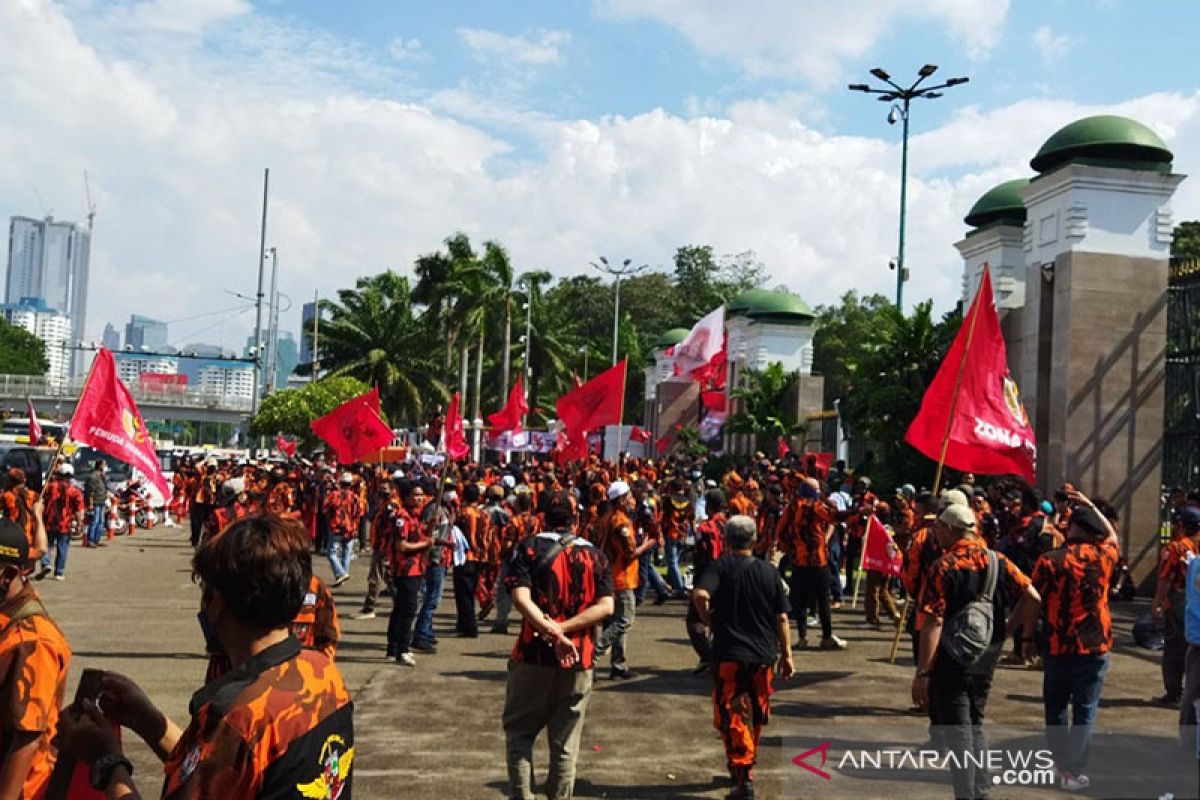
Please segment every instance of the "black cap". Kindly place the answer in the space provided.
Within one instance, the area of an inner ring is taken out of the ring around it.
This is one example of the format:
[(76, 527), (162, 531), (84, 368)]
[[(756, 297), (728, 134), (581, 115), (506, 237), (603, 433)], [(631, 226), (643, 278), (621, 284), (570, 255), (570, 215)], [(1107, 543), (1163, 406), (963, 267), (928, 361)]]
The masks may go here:
[(1099, 512), (1089, 506), (1077, 506), (1072, 511), (1070, 520), (1071, 524), (1095, 536), (1102, 536), (1107, 535), (1107, 529)]
[(23, 566), (29, 561), (29, 543), (24, 529), (10, 520), (0, 520), (0, 563), (15, 563)]
[(1172, 515), (1172, 521), (1181, 524), (1185, 530), (1194, 531), (1200, 528), (1200, 508), (1196, 508), (1195, 506), (1187, 505), (1176, 510)]

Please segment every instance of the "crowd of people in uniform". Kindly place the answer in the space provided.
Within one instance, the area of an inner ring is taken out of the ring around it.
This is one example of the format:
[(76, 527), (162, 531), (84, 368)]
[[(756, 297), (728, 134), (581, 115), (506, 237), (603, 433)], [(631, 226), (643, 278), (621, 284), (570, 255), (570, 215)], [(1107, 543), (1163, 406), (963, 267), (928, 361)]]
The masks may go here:
[[(360, 556), (369, 575), (358, 619), (374, 618), (385, 595), (391, 598), (384, 656), (407, 669), (438, 652), (434, 615), (449, 575), (456, 636), (479, 637), (481, 622), (500, 635), (519, 621), (507, 681), (503, 721), (511, 798), (534, 798), (533, 742), (545, 730), (551, 756), (542, 791), (552, 798), (569, 798), (597, 660), (608, 659), (610, 680), (630, 680), (651, 657), (630, 647), (639, 605), (677, 601), (700, 671), (712, 674), (713, 722), (724, 744), (733, 798), (752, 798), (760, 732), (769, 719), (773, 681), (794, 673), (793, 649), (848, 647), (833, 631), (831, 611), (862, 593), (867, 626), (903, 625), (910, 634), (915, 671), (910, 692), (946, 749), (986, 750), (982, 721), (994, 670), (1001, 659), (1042, 671), (1046, 729), (1063, 789), (1086, 790), (1089, 742), (1113, 642), (1109, 598), (1132, 589), (1117, 545), (1119, 520), (1111, 505), (1065, 484), (1047, 501), (1017, 479), (977, 483), (971, 474), (937, 494), (905, 485), (884, 496), (840, 463), (827, 471), (803, 455), (774, 460), (758, 455), (720, 468), (699, 458), (589, 460), (564, 467), (529, 459), (505, 466), (444, 462), (341, 466), (321, 460), (182, 462), (175, 474), (169, 512), (190, 522), (194, 576), (202, 590), (201, 628), (210, 658), (207, 684), (192, 699), (190, 724), (175, 727), (128, 678), (106, 672), (99, 696), (60, 711), (70, 650), (33, 589), (34, 565), (67, 538), (94, 506), (90, 475), (81, 490), (61, 471), (40, 499), (11, 474), (0, 506), (0, 680), (18, 684), (0, 687), (0, 798), (39, 796), (58, 751), (91, 765), (91, 780), (108, 797), (138, 797), (112, 724), (124, 725), (149, 742), (167, 766), (163, 797), (254, 797), (284, 787), (309, 787), (312, 797), (348, 797), (353, 759), (352, 703), (335, 665), (339, 623), (330, 588), (311, 570), (313, 554), (328, 558), (335, 587), (344, 584)], [(1172, 541), (1162, 551), (1154, 610), (1166, 627), (1163, 703), (1178, 705), (1186, 718), (1200, 689), (1200, 618), (1187, 620), (1188, 573), (1200, 548), (1200, 504), (1185, 499), (1174, 508)], [(881, 522), (904, 558), (900, 578), (858, 568), (871, 519)], [(967, 763), (951, 769), (955, 797), (987, 797), (987, 773)], [(994, 623), (982, 628), (973, 612), (989, 604)]]

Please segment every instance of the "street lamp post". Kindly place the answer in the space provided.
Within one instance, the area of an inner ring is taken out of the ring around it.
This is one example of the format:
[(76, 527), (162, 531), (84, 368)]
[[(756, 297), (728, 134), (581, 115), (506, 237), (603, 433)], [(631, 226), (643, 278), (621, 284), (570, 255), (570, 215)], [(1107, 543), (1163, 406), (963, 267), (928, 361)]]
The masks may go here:
[(908, 88), (904, 88), (893, 81), (889, 74), (881, 68), (876, 67), (869, 72), (891, 88), (874, 88), (866, 84), (849, 84), (848, 89), (878, 96), (879, 101), (892, 103), (887, 119), (890, 125), (902, 121), (902, 148), (898, 248), (895, 268), (897, 273), (896, 308), (903, 312), (903, 286), (909, 273), (905, 265), (905, 251), (908, 149), (910, 108), (911, 101), (918, 98), (935, 99), (943, 95), (941, 90), (969, 82), (969, 77), (951, 78), (940, 84), (929, 86), (920, 85), (938, 69), (937, 65), (925, 64), (918, 72), (918, 77)]
[(620, 285), (623, 278), (635, 275), (647, 269), (648, 265), (644, 264), (637, 267), (631, 267), (632, 259), (626, 258), (621, 268), (611, 266), (605, 256), (599, 256), (600, 264), (589, 262), (592, 267), (614, 277), (614, 312), (613, 335), (612, 366), (616, 365), (618, 358), (618, 345), (620, 294)]

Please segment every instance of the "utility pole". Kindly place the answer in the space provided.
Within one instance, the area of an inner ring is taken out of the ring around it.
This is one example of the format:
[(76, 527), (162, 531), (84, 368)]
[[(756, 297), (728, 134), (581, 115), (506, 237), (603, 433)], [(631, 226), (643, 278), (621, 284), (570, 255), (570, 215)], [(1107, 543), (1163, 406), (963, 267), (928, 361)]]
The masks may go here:
[[(531, 379), (530, 360), (530, 353), (532, 345), (532, 310), (533, 296), (536, 286), (536, 280), (530, 278), (526, 283), (526, 329), (524, 339), (523, 369), (525, 398), (527, 407), (530, 394)], [(522, 428), (526, 427), (527, 411), (522, 417)]]
[(257, 412), (260, 394), (262, 365), (261, 352), (261, 345), (262, 303), (264, 295), (264, 276), (266, 249), (265, 241), (266, 235), (269, 189), (269, 168), (264, 168), (263, 195), (260, 235), (260, 245), (258, 253), (258, 271), (254, 336), (255, 350), (253, 355), (254, 365), (254, 388), (251, 401), (251, 419)]
[(314, 300), (313, 332), (312, 355), (312, 382), (319, 379), (320, 360), (319, 359), (319, 324), (320, 316), (319, 291), (314, 291)]
[(270, 285), (267, 331), (268, 340), (266, 346), (267, 357), (265, 365), (262, 397), (266, 397), (273, 393), (276, 383), (277, 334), (278, 308), (279, 297), (277, 287), (277, 250), (274, 246), (269, 251), (272, 263)]
[(600, 264), (589, 262), (592, 267), (614, 277), (614, 312), (612, 358), (612, 366), (616, 365), (618, 358), (618, 347), (620, 296), (620, 286), (622, 278), (633, 276), (647, 269), (648, 265), (644, 264), (637, 267), (631, 267), (632, 259), (626, 258), (620, 268), (612, 267), (605, 256), (599, 256)]

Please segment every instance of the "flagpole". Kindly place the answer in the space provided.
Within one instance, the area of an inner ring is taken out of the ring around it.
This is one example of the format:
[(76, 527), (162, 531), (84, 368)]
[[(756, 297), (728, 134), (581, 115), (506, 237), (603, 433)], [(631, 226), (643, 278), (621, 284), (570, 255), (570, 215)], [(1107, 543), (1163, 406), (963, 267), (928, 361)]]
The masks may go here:
[(865, 554), (867, 539), (870, 535), (870, 521), (868, 520), (867, 527), (862, 538), (862, 542), (860, 548), (860, 558), (858, 567), (854, 574), (855, 580), (855, 586), (852, 601), (851, 609), (857, 608), (857, 600), (863, 579), (862, 575), (864, 570), (865, 558)]
[(902, 631), (905, 625), (909, 610), (911, 598), (906, 594), (902, 610), (896, 625), (896, 629), (890, 653), (889, 660), (889, 664), (895, 664), (897, 653)]
[[(626, 358), (623, 362), (624, 366), (622, 372), (622, 389), (619, 408), (617, 440), (619, 444), (621, 432), (623, 427), (623, 416), (627, 385), (628, 365), (628, 361)], [(621, 458), (621, 454), (618, 446), (618, 452), (616, 453), (615, 462), (620, 466)]]
[[(51, 478), (61, 458), (66, 442), (69, 437), (70, 425), (61, 437), (47, 473), (43, 482), (42, 488), (39, 494), (39, 501), (43, 500)], [(95, 357), (93, 360), (79, 394), (76, 399), (76, 404), (75, 409), (78, 410), (79, 401), (86, 392), (90, 385), (94, 371), (95, 365)]]
[[(968, 356), (974, 333), (979, 310), (978, 297), (972, 305), (967, 337), (961, 358), (952, 396), (933, 485), (933, 492), (938, 494), (947, 452), (963, 376), (965, 372)], [(983, 266), (986, 273), (987, 264)]]

